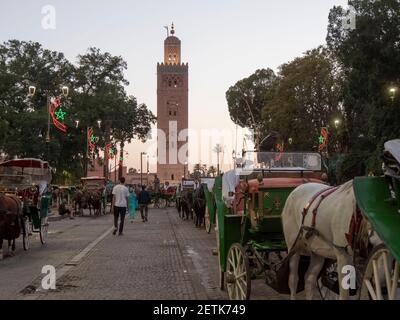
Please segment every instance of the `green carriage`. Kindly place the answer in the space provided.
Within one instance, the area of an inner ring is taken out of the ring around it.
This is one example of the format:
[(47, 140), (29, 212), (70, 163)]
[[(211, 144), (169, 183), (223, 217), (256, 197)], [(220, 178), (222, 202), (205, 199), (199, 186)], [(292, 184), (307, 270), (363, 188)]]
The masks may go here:
[[(283, 269), (287, 250), (281, 222), (281, 214), (288, 196), (299, 185), (310, 182), (322, 182), (321, 157), (319, 153), (266, 153), (246, 152), (240, 168), (226, 173), (220, 177), (216, 178), (212, 193), (215, 201), (216, 227), (220, 275), (220, 288), (227, 291), (229, 298), (235, 300), (249, 299), (251, 292), (251, 281), (262, 277), (269, 286), (281, 293), (288, 293), (287, 279), (282, 278), (282, 272), (287, 276)], [(209, 199), (208, 208), (212, 209), (213, 203)]]
[(48, 217), (51, 200), (51, 193), (49, 189), (52, 177), (50, 165), (46, 162), (38, 159), (16, 159), (0, 163), (0, 192), (7, 194), (12, 194), (16, 196), (21, 200), (23, 215), (21, 223), (23, 240), (23, 246), (24, 250), (28, 250), (30, 245), (30, 238), (33, 233), (38, 233), (42, 244), (46, 244), (48, 233)]
[(361, 299), (384, 300), (396, 300), (400, 299), (400, 192), (400, 140), (393, 140), (386, 143), (383, 157), (384, 169), (384, 176), (380, 177), (363, 177), (355, 178), (353, 184), (354, 192), (357, 203), (363, 218), (368, 221), (381, 240), (381, 243), (368, 252), (368, 257), (363, 261), (363, 265), (358, 276), (359, 296)]

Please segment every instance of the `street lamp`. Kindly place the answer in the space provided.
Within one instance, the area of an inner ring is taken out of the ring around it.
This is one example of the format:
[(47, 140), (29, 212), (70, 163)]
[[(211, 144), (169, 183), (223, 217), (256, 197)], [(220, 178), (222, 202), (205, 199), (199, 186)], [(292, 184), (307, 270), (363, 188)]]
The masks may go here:
[(184, 165), (184, 177), (182, 178), (186, 179), (186, 171), (188, 163), (189, 162), (185, 162)]
[(397, 92), (397, 88), (393, 86), (389, 88), (390, 98), (391, 96), (392, 102), (395, 98), (396, 92)]
[(220, 164), (219, 157), (220, 153), (224, 152), (223, 151), (223, 147), (219, 144), (217, 144), (214, 149), (214, 152), (218, 153), (217, 154), (217, 162), (218, 160), (217, 169), (217, 173), (219, 177), (220, 174)]
[(79, 128), (80, 121), (79, 120), (75, 120), (76, 128)]
[(65, 98), (67, 98), (69, 94), (69, 88), (67, 86), (63, 86), (62, 89), (62, 94), (63, 94)]
[(103, 121), (99, 120), (97, 122), (99, 129), (101, 129), (101, 126), (102, 122)]
[(29, 86), (29, 92), (28, 90), (29, 94), (28, 92), (29, 97), (33, 97), (35, 95), (36, 91), (36, 87), (34, 86)]
[(141, 164), (140, 177), (141, 186), (143, 186), (143, 156), (148, 154), (145, 152), (141, 152), (140, 157)]
[(338, 128), (340, 125), (340, 120), (338, 119), (337, 118), (334, 122), (336, 130), (337, 128), (338, 130)]

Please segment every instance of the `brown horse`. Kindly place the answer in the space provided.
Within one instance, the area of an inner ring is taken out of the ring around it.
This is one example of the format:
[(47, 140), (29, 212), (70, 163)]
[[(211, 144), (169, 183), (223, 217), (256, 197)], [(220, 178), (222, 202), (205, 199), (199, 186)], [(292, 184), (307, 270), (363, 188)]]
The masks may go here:
[[(22, 206), (21, 202), (16, 196), (12, 195), (6, 195), (0, 194), (0, 260), (3, 259), (3, 240), (8, 240), (8, 254), (13, 255), (16, 249), (15, 240), (20, 236), (21, 230)], [(10, 253), (10, 247), (12, 251)]]
[(102, 195), (101, 191), (93, 190), (91, 190), (87, 192), (88, 204), (90, 215), (92, 215), (92, 208), (94, 212), (95, 217), (96, 216), (100, 216), (101, 212), (101, 207)]
[(83, 209), (87, 208), (87, 205), (88, 201), (87, 197), (82, 190), (78, 189), (73, 197), (74, 209), (74, 214), (76, 215), (78, 211), (77, 212), (77, 208), (78, 206), (79, 214), (79, 215), (83, 216)]

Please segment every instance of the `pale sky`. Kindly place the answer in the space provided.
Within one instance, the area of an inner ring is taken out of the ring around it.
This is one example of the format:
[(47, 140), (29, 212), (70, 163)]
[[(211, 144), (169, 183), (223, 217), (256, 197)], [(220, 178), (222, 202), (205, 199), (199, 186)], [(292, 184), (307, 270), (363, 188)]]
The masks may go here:
[[(78, 54), (84, 53), (88, 47), (95, 46), (114, 55), (121, 55), (128, 63), (126, 77), (130, 83), (127, 92), (137, 97), (140, 103), (145, 103), (156, 114), (156, 63), (163, 61), (163, 42), (166, 36), (165, 25), (175, 24), (176, 34), (182, 41), (182, 60), (189, 63), (189, 126), (196, 130), (212, 128), (235, 130), (235, 126), (230, 120), (225, 97), (227, 89), (239, 80), (252, 74), (256, 69), (269, 67), (276, 71), (278, 66), (299, 56), (304, 52), (325, 43), (329, 10), (335, 5), (347, 6), (347, 0), (181, 0), (159, 1), (115, 0), (111, 1), (77, 0), (62, 1), (58, 0), (18, 0), (10, 1), (0, 0), (0, 42), (12, 39), (39, 41), (45, 48), (62, 52), (74, 63)], [(42, 7), (51, 4), (56, 10), (56, 30), (46, 30), (42, 28)], [(149, 147), (135, 142), (127, 150), (129, 154), (127, 161), (129, 167), (140, 168), (140, 153)], [(232, 151), (227, 149), (226, 153), (230, 155)]]

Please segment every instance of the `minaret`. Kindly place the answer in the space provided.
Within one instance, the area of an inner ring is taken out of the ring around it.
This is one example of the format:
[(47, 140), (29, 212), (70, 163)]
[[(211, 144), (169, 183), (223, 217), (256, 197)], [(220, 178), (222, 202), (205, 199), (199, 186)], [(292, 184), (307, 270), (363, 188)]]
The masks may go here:
[[(181, 41), (175, 35), (175, 31), (174, 24), (172, 24), (170, 33), (164, 42), (164, 62), (157, 65), (157, 125), (159, 130), (158, 139), (158, 158), (157, 171), (159, 179), (163, 182), (177, 183), (180, 182), (185, 173), (185, 166), (187, 163), (187, 148), (188, 140), (186, 131), (188, 128), (188, 64), (181, 63)], [(164, 138), (160, 132), (165, 133)]]

